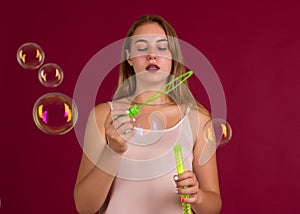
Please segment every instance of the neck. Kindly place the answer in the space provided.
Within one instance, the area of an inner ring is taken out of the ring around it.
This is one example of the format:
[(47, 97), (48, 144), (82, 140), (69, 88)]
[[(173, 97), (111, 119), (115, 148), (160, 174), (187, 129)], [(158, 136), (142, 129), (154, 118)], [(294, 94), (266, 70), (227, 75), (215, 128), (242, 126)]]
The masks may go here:
[[(170, 98), (166, 95), (161, 93), (157, 93), (160, 89), (164, 91), (163, 86), (166, 84), (168, 75), (162, 72), (159, 73), (154, 75), (149, 73), (142, 73), (137, 75), (136, 80), (136, 89), (132, 100), (137, 103), (144, 103), (148, 101), (154, 94), (157, 99), (152, 100), (149, 104), (156, 105), (164, 104), (166, 103), (170, 103)], [(159, 96), (162, 95), (161, 97)]]
[[(163, 96), (149, 102), (148, 102), (151, 97), (157, 92), (153, 90), (150, 91), (145, 91), (139, 94), (136, 94), (130, 98), (128, 98), (132, 103), (140, 105), (145, 103), (146, 102), (148, 103), (145, 105), (152, 106), (165, 105), (173, 103), (169, 96), (164, 94)], [(160, 94), (156, 94), (156, 96), (160, 96), (162, 94), (158, 93)]]

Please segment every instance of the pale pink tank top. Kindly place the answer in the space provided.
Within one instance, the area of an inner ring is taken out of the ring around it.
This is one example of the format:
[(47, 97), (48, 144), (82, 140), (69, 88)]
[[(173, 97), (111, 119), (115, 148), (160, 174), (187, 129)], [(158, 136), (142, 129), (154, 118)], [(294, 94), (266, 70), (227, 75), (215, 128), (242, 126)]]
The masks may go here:
[[(109, 202), (104, 214), (181, 214), (183, 213), (179, 195), (175, 193), (175, 184), (172, 177), (177, 174), (176, 168), (176, 164), (173, 151), (173, 146), (177, 144), (181, 144), (184, 158), (185, 158), (185, 170), (192, 170), (192, 165), (193, 155), (192, 151), (193, 147), (193, 138), (188, 116), (186, 112), (184, 117), (174, 126), (166, 130), (152, 131), (149, 130), (142, 136), (138, 134), (132, 138), (128, 144), (128, 148), (121, 163), (119, 171), (112, 186), (112, 190)], [(148, 137), (150, 140), (148, 145), (144, 139)]]

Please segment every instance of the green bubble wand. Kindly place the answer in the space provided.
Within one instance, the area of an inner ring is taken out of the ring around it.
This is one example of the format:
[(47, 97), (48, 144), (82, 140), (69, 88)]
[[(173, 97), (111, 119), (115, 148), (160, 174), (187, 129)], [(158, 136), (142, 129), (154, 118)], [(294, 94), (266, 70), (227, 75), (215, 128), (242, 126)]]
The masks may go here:
[[(182, 174), (184, 171), (184, 161), (182, 153), (181, 145), (178, 144), (173, 147), (175, 159), (176, 160), (176, 164), (177, 172), (178, 174)], [(185, 214), (192, 214), (192, 212), (191, 205), (188, 203), (182, 202), (182, 206), (183, 212)], [(181, 198), (189, 198), (189, 195), (181, 195)]]
[[(119, 115), (113, 118), (115, 119), (112, 120), (116, 120), (121, 117), (127, 116), (132, 117), (140, 113), (141, 108), (148, 104), (149, 103), (169, 93), (178, 87), (188, 79), (193, 73), (191, 70), (183, 74), (172, 80), (163, 86), (158, 90), (146, 101), (140, 105), (138, 107), (136, 104), (129, 108), (128, 113)], [(165, 92), (162, 91), (165, 89), (173, 83), (182, 78), (183, 78), (181, 81)]]
[[(178, 87), (188, 79), (193, 73), (193, 71), (189, 71), (179, 76), (162, 87), (157, 91), (146, 101), (140, 105), (138, 107), (136, 104), (132, 106), (129, 110), (127, 115), (131, 117), (132, 117), (140, 113), (140, 109), (149, 103), (169, 93)], [(165, 92), (161, 93), (161, 92), (173, 83), (182, 78), (183, 78), (179, 83), (175, 85), (171, 88)]]

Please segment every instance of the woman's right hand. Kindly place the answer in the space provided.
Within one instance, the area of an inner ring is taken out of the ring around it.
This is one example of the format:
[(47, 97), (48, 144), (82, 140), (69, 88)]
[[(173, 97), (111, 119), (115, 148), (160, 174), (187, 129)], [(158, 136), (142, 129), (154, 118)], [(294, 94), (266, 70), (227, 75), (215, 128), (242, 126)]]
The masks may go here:
[(112, 116), (112, 113), (110, 112), (107, 117), (105, 123), (105, 134), (108, 146), (111, 149), (115, 152), (121, 155), (126, 151), (128, 147), (127, 142), (134, 134), (133, 124), (131, 122), (131, 118), (128, 116)]

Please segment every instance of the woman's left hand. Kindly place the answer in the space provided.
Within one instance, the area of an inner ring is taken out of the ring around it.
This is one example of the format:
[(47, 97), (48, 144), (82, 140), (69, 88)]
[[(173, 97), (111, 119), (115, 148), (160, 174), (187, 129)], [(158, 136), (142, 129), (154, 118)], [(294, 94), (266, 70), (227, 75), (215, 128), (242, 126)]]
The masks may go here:
[(183, 173), (178, 175), (175, 175), (173, 178), (175, 182), (177, 190), (177, 193), (180, 195), (189, 195), (189, 197), (181, 197), (179, 201), (184, 202), (192, 204), (199, 203), (200, 199), (201, 199), (199, 185), (197, 178), (193, 171), (188, 170)]

